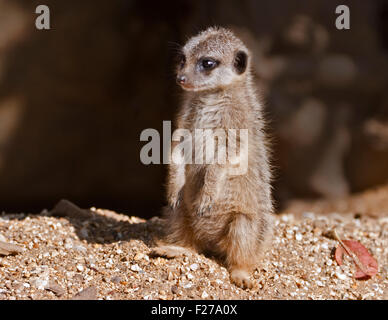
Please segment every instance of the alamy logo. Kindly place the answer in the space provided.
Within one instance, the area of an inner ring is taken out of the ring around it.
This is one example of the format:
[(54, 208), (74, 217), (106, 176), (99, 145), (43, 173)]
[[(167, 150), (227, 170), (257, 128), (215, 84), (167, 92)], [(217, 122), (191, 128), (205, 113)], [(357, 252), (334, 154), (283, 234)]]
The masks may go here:
[(344, 5), (339, 5), (338, 7), (337, 5), (335, 12), (336, 14), (340, 14), (337, 18), (335, 24), (337, 29), (341, 30), (346, 29), (350, 29), (350, 10), (348, 6)]
[(36, 7), (35, 13), (40, 15), (36, 18), (35, 23), (35, 25), (38, 30), (49, 30), (50, 28), (50, 10), (48, 6), (46, 5), (40, 5)]
[(181, 165), (188, 164), (212, 164), (227, 165), (229, 175), (241, 175), (246, 173), (248, 168), (248, 129), (195, 129), (191, 131), (187, 129), (176, 129), (172, 134), (171, 129), (171, 121), (163, 121), (163, 151), (161, 154), (161, 142), (159, 131), (150, 128), (142, 131), (140, 137), (140, 141), (149, 141), (142, 148), (140, 152), (140, 159), (142, 163), (146, 165), (153, 164), (171, 164)]

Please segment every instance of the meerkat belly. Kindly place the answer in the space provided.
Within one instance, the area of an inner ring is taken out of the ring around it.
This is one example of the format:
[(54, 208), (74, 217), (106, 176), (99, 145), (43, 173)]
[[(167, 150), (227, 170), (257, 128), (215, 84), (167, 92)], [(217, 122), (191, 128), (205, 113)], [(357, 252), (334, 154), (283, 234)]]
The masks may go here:
[(226, 176), (220, 183), (220, 189), (217, 198), (215, 199), (214, 212), (219, 214), (238, 213), (253, 215), (256, 213), (258, 200), (256, 194), (257, 188), (252, 178), (246, 174), (247, 175), (235, 176)]
[(192, 124), (192, 130), (201, 129), (216, 129), (221, 127), (223, 123), (222, 114), (222, 108), (216, 104), (217, 105), (208, 106), (196, 109), (193, 115), (194, 120)]

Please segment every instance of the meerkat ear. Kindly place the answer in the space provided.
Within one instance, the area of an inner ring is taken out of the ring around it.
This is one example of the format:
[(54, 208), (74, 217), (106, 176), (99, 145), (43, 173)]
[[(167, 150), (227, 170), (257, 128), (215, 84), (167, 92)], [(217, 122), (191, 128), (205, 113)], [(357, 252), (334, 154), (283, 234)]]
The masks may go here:
[(240, 51), (237, 52), (235, 57), (234, 60), (234, 66), (236, 70), (237, 74), (241, 74), (245, 72), (247, 65), (248, 56), (246, 52), (240, 50)]

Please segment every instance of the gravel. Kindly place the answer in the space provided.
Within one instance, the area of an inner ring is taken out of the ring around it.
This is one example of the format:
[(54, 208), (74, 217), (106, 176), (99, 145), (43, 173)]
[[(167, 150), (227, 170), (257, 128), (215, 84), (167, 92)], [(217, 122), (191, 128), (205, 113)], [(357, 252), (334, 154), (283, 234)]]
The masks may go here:
[[(9, 252), (0, 253), (0, 299), (18, 300), (23, 299), (107, 299), (158, 299), (162, 300), (177, 299), (358, 299), (363, 300), (388, 299), (388, 217), (349, 216), (337, 214), (321, 215), (311, 212), (299, 215), (284, 213), (277, 216), (273, 243), (265, 255), (262, 265), (253, 273), (255, 288), (251, 290), (243, 290), (231, 284), (227, 270), (211, 259), (199, 254), (173, 259), (153, 258), (149, 256), (154, 240), (163, 230), (163, 221), (156, 217), (148, 220), (116, 213), (112, 211), (94, 208), (83, 211), (78, 217), (76, 213), (67, 215), (44, 211), (40, 214), (0, 214), (0, 241), (8, 244)], [(339, 267), (333, 257), (333, 252), (338, 243), (330, 234), (335, 227), (342, 239), (359, 240), (379, 262), (379, 273), (367, 281), (354, 280), (355, 267), (346, 256), (343, 265)], [(81, 210), (74, 205), (73, 210)]]

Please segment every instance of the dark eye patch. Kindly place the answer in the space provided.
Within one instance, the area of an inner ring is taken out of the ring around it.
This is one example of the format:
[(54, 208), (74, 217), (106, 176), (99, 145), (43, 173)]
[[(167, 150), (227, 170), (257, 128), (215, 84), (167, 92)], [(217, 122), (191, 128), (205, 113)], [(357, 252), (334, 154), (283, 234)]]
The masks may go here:
[(248, 55), (243, 51), (238, 51), (235, 57), (234, 62), (234, 66), (238, 74), (242, 74), (246, 69), (247, 65)]
[(185, 65), (186, 61), (186, 59), (185, 55), (181, 52), (182, 53), (179, 53), (176, 59), (177, 63), (177, 64), (181, 70)]
[(198, 64), (200, 70), (203, 71), (208, 71), (212, 70), (218, 66), (220, 62), (214, 59), (205, 57), (206, 58), (203, 58), (199, 59)]

